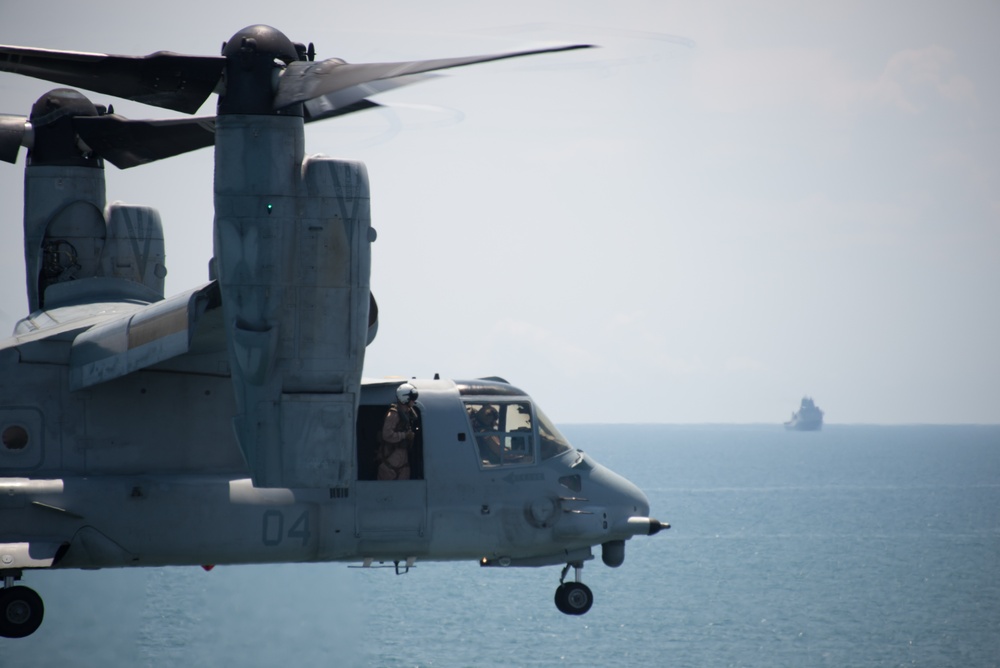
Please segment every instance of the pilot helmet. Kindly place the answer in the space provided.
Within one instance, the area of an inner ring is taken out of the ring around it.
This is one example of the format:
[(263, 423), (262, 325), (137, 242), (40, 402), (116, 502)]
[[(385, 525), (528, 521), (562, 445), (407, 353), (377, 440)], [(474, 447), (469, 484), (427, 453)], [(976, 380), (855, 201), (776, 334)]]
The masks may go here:
[(492, 405), (487, 404), (475, 412), (473, 417), (478, 426), (485, 429), (493, 427), (498, 421), (498, 412)]
[(416, 400), (418, 397), (418, 392), (414, 386), (408, 383), (404, 383), (397, 388), (396, 393), (397, 398), (400, 403), (405, 404), (412, 400)]

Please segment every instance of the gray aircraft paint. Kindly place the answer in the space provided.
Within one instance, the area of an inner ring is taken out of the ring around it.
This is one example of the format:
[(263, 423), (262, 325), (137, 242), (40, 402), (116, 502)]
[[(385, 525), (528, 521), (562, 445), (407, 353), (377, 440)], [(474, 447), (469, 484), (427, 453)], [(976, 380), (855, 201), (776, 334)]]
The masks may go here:
[[(667, 527), (649, 516), (648, 500), (638, 488), (569, 446), (523, 392), (498, 378), (469, 381), (409, 379), (419, 393), (420, 429), (413, 442), (410, 480), (378, 481), (372, 471), (382, 420), (403, 379), (362, 380), (364, 354), (378, 327), (370, 288), (372, 229), (367, 171), (362, 163), (304, 154), (303, 115), (272, 111), (269, 90), (238, 79), (241, 55), (226, 61), (229, 87), (249, 91), (250, 102), (221, 98), (215, 123), (215, 252), (209, 283), (164, 300), (164, 229), (155, 209), (105, 202), (103, 162), (98, 154), (54, 141), (55, 131), (35, 118), (35, 148), (25, 172), (25, 272), (31, 312), (0, 345), (0, 615), (0, 630), (16, 638), (32, 632), (41, 621), (42, 603), (30, 589), (13, 583), (33, 569), (333, 561), (361, 563), (394, 562), (401, 573), (420, 560), (476, 559), (484, 566), (566, 565), (555, 600), (561, 611), (580, 615), (589, 609), (593, 595), (579, 580), (583, 564), (598, 544), (609, 567), (622, 564), (625, 540)], [(320, 82), (323, 109), (367, 93), (356, 80), (367, 66), (356, 66), (339, 94), (327, 79)], [(487, 404), (499, 406), (504, 416), (486, 436), (470, 422), (469, 411)], [(91, 117), (100, 111), (76, 92), (62, 90), (48, 94)], [(287, 37), (258, 25), (238, 33), (277, 43), (287, 58)], [(411, 74), (428, 66), (414, 62), (401, 69), (377, 65), (372, 71)], [(174, 104), (170, 95), (141, 88), (135, 96)], [(78, 128), (74, 117), (61, 115), (59, 129)], [(329, 61), (313, 69), (322, 75), (341, 65)], [(197, 67), (212, 70), (214, 59), (198, 59)], [(572, 565), (577, 581), (562, 583)], [(467, 64), (476, 58), (433, 62)]]

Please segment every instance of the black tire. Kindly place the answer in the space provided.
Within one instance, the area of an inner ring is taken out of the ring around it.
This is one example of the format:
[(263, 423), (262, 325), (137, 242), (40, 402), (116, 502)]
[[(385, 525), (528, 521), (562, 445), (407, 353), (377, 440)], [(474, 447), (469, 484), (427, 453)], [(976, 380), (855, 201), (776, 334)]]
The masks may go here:
[(558, 609), (565, 614), (572, 615), (583, 615), (592, 607), (593, 601), (593, 594), (589, 587), (582, 583), (578, 582), (568, 582), (560, 585), (557, 589), (555, 595), (555, 604)]
[(554, 599), (557, 609), (564, 614), (572, 614), (569, 609), (566, 599), (565, 584), (561, 584), (556, 588)]
[(41, 598), (34, 590), (23, 586), (8, 587), (0, 590), (0, 636), (10, 638), (21, 638), (32, 634), (38, 629), (42, 622), (44, 614), (44, 606)]

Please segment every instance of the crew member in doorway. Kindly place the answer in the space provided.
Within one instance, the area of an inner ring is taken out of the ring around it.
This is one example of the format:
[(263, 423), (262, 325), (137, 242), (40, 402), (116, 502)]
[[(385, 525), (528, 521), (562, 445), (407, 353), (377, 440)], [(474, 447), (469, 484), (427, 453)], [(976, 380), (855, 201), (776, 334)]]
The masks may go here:
[(404, 383), (396, 389), (397, 403), (392, 405), (385, 416), (380, 436), (377, 477), (380, 480), (407, 480), (411, 478), (410, 454), (419, 424), (419, 417), (415, 409), (415, 403), (418, 397), (418, 392), (410, 383)]

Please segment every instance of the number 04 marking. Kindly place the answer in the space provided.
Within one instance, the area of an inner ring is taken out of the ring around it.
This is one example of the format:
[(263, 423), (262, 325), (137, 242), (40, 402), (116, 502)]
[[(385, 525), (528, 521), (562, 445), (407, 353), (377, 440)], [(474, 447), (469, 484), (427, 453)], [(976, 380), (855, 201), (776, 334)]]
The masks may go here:
[(311, 535), (309, 528), (309, 510), (303, 511), (291, 525), (286, 535), (285, 532), (285, 515), (279, 510), (266, 510), (262, 517), (262, 541), (265, 546), (278, 546), (286, 539), (301, 539), (301, 546), (306, 546)]

